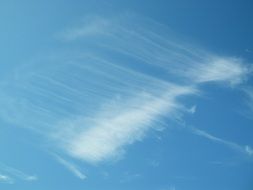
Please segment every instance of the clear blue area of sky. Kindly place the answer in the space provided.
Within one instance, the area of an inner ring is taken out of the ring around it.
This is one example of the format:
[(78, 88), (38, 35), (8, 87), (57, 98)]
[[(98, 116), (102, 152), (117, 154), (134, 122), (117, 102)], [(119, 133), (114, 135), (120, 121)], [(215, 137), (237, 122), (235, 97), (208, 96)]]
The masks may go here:
[[(23, 180), (17, 180), (14, 184), (0, 183), (0, 190), (85, 190), (189, 190), (253, 190), (253, 160), (245, 155), (233, 150), (222, 144), (213, 142), (184, 130), (179, 124), (168, 119), (168, 126), (178, 126), (176, 127), (169, 127), (161, 133), (154, 132), (141, 141), (126, 148), (126, 154), (123, 159), (112, 163), (93, 165), (77, 160), (73, 161), (87, 173), (87, 180), (79, 180), (53, 158), (44, 148), (46, 142), (36, 133), (31, 130), (16, 126), (0, 118), (0, 162), (30, 174), (36, 174), (38, 180), (31, 182)], [(22, 1), (14, 0), (0, 0), (0, 81), (7, 77), (14, 69), (35, 59), (41, 55), (64, 49), (66, 45), (56, 40), (56, 35), (67, 27), (77, 24), (87, 15), (103, 15), (113, 17), (125, 12), (130, 12), (154, 19), (166, 25), (175, 33), (183, 36), (190, 43), (197, 44), (219, 55), (224, 55), (240, 57), (252, 63), (253, 58), (253, 2), (249, 0), (149, 0), (145, 1), (127, 0), (76, 0), (70, 1), (50, 0), (39, 1), (26, 0)], [(184, 101), (187, 106), (197, 105), (197, 112), (193, 115), (185, 115), (184, 120), (187, 125), (194, 126), (209, 132), (214, 135), (239, 144), (253, 146), (253, 130), (252, 115), (247, 117), (242, 113), (246, 108), (243, 93), (233, 89), (209, 84), (203, 87), (206, 94), (202, 97), (193, 97)]]

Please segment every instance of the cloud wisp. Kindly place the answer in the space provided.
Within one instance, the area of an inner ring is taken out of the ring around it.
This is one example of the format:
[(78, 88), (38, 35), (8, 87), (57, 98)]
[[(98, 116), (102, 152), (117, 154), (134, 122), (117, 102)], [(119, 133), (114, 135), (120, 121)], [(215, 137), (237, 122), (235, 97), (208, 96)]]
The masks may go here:
[(14, 182), (12, 178), (7, 175), (0, 174), (0, 183), (2, 183), (13, 184)]
[(194, 93), (194, 89), (179, 87), (175, 87), (163, 95), (163, 97), (153, 97), (149, 95), (143, 95), (133, 100), (123, 103), (116, 103), (115, 107), (109, 106), (97, 113), (91, 121), (87, 122), (85, 118), (81, 118), (76, 121), (67, 122), (61, 126), (67, 129), (66, 130), (70, 128), (69, 123), (75, 128), (79, 128), (80, 124), (93, 127), (82, 129), (72, 135), (67, 135), (70, 133), (63, 133), (63, 137), (61, 134), (59, 140), (64, 139), (64, 141), (60, 144), (65, 144), (63, 148), (67, 150), (69, 154), (75, 157), (92, 163), (95, 162), (99, 162), (113, 157), (115, 158), (120, 156), (124, 152), (123, 148), (127, 145), (132, 144), (136, 141), (140, 141), (145, 135), (150, 128), (156, 128), (154, 124), (159, 124), (159, 117), (169, 114), (172, 115), (176, 110), (180, 109), (179, 103), (177, 103), (176, 98), (180, 96), (192, 94)]
[(222, 144), (232, 149), (247, 155), (251, 157), (253, 156), (253, 149), (248, 145), (243, 146), (233, 142), (222, 139), (218, 137), (212, 135), (205, 131), (195, 128), (191, 128), (192, 132), (195, 134), (210, 140), (214, 142)]
[[(247, 99), (246, 97), (246, 104), (251, 112), (252, 114), (253, 112), (253, 88), (251, 87), (244, 87), (243, 90), (246, 95)], [(251, 113), (250, 115), (252, 115)]]
[(210, 57), (210, 59), (207, 63), (203, 64), (195, 65), (198, 67), (194, 67), (185, 73), (185, 75), (192, 79), (196, 82), (198, 83), (213, 82), (223, 82), (227, 83), (231, 86), (234, 86), (242, 83), (245, 82), (250, 71), (249, 67), (243, 63), (243, 60), (234, 58), (225, 58), (213, 56), (214, 57)]
[[(236, 86), (246, 81), (249, 72), (247, 64), (241, 59), (228, 57), (222, 57), (193, 46), (184, 44), (170, 35), (167, 28), (152, 20), (140, 18), (136, 19), (127, 16), (118, 19), (90, 18), (81, 26), (67, 30), (60, 35), (67, 45), (71, 43), (71, 49), (47, 57), (23, 68), (19, 68), (1, 84), (0, 101), (0, 117), (19, 126), (30, 128), (41, 134), (52, 142), (52, 148), (58, 148), (71, 157), (95, 164), (108, 160), (121, 158), (128, 146), (144, 139), (150, 130), (157, 130), (162, 127), (164, 118), (169, 119), (177, 119), (184, 113), (194, 113), (197, 107), (187, 110), (184, 105), (184, 98), (199, 94), (201, 84), (208, 82), (224, 83), (230, 86)], [(83, 180), (86, 176), (79, 172), (73, 165), (61, 158), (58, 161)], [(235, 146), (202, 132), (197, 132), (201, 135), (230, 146)], [(25, 176), (17, 172), (19, 176)], [(247, 148), (248, 152), (252, 149)]]
[(2, 163), (0, 163), (0, 171), (2, 171), (8, 174), (9, 175), (0, 175), (1, 177), (0, 181), (6, 181), (6, 182), (11, 184), (14, 183), (14, 178), (25, 181), (37, 181), (38, 179), (39, 178), (35, 175), (29, 175), (25, 173), (24, 172), (14, 168), (6, 165)]
[(84, 174), (83, 175), (83, 171), (82, 173), (79, 168), (74, 164), (66, 160), (59, 156), (54, 154), (54, 156), (59, 163), (61, 164), (72, 173), (77, 177), (82, 180), (84, 180), (88, 177)]
[(66, 40), (76, 41), (78, 40), (89, 41), (90, 38), (99, 38), (98, 42), (94, 39), (93, 43), (97, 43), (97, 47), (105, 48), (109, 51), (113, 51), (119, 54), (124, 55), (137, 61), (139, 65), (149, 66), (158, 70), (160, 69), (161, 73), (165, 71), (170, 75), (174, 75), (178, 78), (180, 77), (192, 83), (219, 82), (224, 82), (232, 86), (240, 84), (246, 81), (248, 76), (252, 71), (252, 69), (243, 59), (234, 57), (223, 56), (219, 56), (198, 47), (184, 43), (173, 36), (172, 32), (165, 26), (153, 20), (148, 19), (131, 15), (126, 16), (126, 18), (112, 19), (93, 17), (87, 18), (85, 23), (81, 26), (70, 29), (62, 34), (61, 37)]

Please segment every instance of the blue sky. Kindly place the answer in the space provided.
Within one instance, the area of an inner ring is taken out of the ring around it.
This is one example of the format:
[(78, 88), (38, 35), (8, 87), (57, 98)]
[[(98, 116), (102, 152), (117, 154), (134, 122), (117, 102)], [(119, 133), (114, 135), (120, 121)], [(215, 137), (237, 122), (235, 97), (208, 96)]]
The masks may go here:
[(81, 190), (85, 189), (100, 190), (196, 190), (200, 189), (213, 190), (251, 190), (253, 186), (253, 124), (253, 89), (252, 82), (253, 64), (253, 50), (252, 3), (246, 0), (240, 1), (161, 0), (140, 2), (131, 0), (87, 1), (23, 1), (1, 0), (0, 5), (0, 51), (0, 189), (9, 190), (41, 190), (68, 189)]

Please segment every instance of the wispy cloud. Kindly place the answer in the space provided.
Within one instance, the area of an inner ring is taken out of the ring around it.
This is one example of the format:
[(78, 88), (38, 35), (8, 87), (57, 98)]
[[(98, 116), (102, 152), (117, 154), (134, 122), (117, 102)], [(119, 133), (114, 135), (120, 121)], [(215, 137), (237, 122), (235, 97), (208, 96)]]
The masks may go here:
[(246, 153), (251, 156), (253, 156), (253, 148), (247, 145), (246, 144), (245, 149)]
[(206, 63), (201, 64), (197, 64), (196, 66), (191, 68), (185, 72), (185, 75), (189, 77), (198, 83), (211, 82), (223, 82), (227, 83), (232, 86), (245, 82), (250, 71), (250, 70), (248, 66), (244, 64), (244, 61), (238, 58), (222, 57), (214, 56), (210, 56)]
[[(245, 99), (246, 104), (252, 113), (253, 111), (253, 88), (251, 87), (244, 87), (243, 90), (246, 95), (246, 101)], [(251, 113), (250, 115), (252, 115)]]
[[(142, 139), (147, 131), (154, 126), (152, 125), (160, 116), (170, 114), (180, 108), (179, 104), (177, 103), (176, 98), (180, 96), (192, 94), (195, 92), (194, 89), (183, 87), (175, 87), (161, 97), (154, 97), (147, 95), (143, 95), (138, 98), (125, 103), (117, 103), (115, 107), (110, 106), (95, 115), (93, 119), (92, 127), (82, 129), (69, 137), (65, 132), (60, 138), (60, 142), (63, 138), (64, 149), (71, 155), (75, 157), (92, 163), (102, 161), (112, 157), (117, 157), (124, 152), (124, 147), (129, 144), (131, 144)], [(75, 124), (83, 126), (91, 125), (83, 118), (71, 122), (72, 127)], [(61, 127), (68, 129), (70, 126), (66, 125)]]
[[(219, 56), (204, 50), (203, 48), (198, 48), (192, 45), (185, 44), (181, 41), (175, 38), (166, 36), (167, 33), (171, 34), (169, 29), (153, 20), (128, 15), (127, 19), (120, 17), (116, 19), (101, 18), (97, 17), (87, 19), (86, 24), (68, 31), (62, 37), (66, 39), (70, 39), (69, 36), (73, 35), (75, 39), (89, 39), (89, 32), (85, 31), (92, 31), (91, 33), (96, 36), (101, 40), (103, 45), (98, 45), (121, 54), (132, 57), (140, 62), (160, 69), (178, 77), (186, 78), (187, 79), (194, 83), (217, 82), (222, 82), (234, 86), (245, 82), (249, 73), (252, 72), (252, 68), (243, 59), (234, 57)], [(94, 44), (98, 42), (95, 39)], [(136, 22), (137, 19), (140, 22)]]
[(26, 181), (34, 181), (38, 180), (38, 177), (35, 175), (29, 175), (19, 170), (12, 167), (6, 165), (2, 163), (0, 163), (0, 170), (6, 172), (4, 173), (8, 173), (8, 175), (12, 176), (10, 177), (7, 176), (5, 176), (7, 180), (8, 179), (12, 181), (12, 178), (11, 177), (14, 177), (18, 179), (20, 179)]
[(4, 175), (0, 174), (0, 183), (2, 183), (13, 184), (14, 182), (12, 178), (6, 175)]
[(87, 177), (86, 175), (82, 173), (78, 167), (74, 164), (64, 159), (57, 155), (54, 155), (54, 156), (60, 164), (61, 164), (71, 172), (77, 177), (82, 180), (86, 179)]
[(171, 186), (161, 189), (162, 190), (176, 190), (176, 187), (173, 185), (169, 185)]
[(108, 19), (104, 19), (100, 17), (85, 17), (87, 18), (82, 21), (84, 21), (81, 27), (75, 27), (69, 30), (68, 29), (61, 33), (60, 35), (61, 39), (62, 39), (70, 41), (78, 39), (85, 37), (88, 37), (98, 35), (102, 33), (105, 33), (108, 28), (111, 24)]
[(191, 108), (187, 110), (189, 113), (194, 114), (196, 112), (197, 108), (197, 106), (195, 105), (191, 107)]
[(120, 183), (132, 183), (132, 182), (141, 178), (142, 178), (142, 175), (138, 173), (132, 173), (126, 172), (122, 175), (124, 176), (120, 179)]
[[(247, 64), (241, 59), (229, 57), (222, 57), (176, 40), (173, 36), (168, 36), (168, 29), (157, 22), (146, 19), (125, 18), (111, 19), (96, 17), (95, 19), (89, 18), (82, 26), (64, 31), (61, 35), (67, 42), (72, 41), (73, 48), (76, 42), (78, 51), (63, 52), (43, 59), (41, 65), (39, 61), (23, 69), (19, 69), (3, 83), (1, 83), (0, 102), (0, 116), (6, 120), (25, 127), (30, 127), (51, 140), (53, 147), (61, 148), (66, 153), (73, 157), (91, 163), (98, 163), (110, 159), (116, 159), (123, 155), (127, 146), (144, 139), (150, 130), (155, 130), (162, 126), (163, 118), (170, 119), (176, 119), (185, 113), (195, 113), (196, 107), (187, 110), (184, 105), (184, 98), (199, 94), (200, 85), (210, 82), (221, 82), (234, 86), (245, 81), (249, 72)], [(241, 150), (240, 146), (222, 140), (200, 131), (196, 131), (199, 135)], [(85, 176), (68, 162), (59, 157), (58, 161), (81, 178)]]
[(208, 139), (214, 142), (220, 143), (230, 148), (245, 154), (249, 156), (253, 156), (253, 150), (249, 145), (243, 146), (238, 144), (234, 142), (228, 141), (212, 135), (205, 131), (197, 129), (198, 128), (191, 128), (194, 134), (195, 134)]

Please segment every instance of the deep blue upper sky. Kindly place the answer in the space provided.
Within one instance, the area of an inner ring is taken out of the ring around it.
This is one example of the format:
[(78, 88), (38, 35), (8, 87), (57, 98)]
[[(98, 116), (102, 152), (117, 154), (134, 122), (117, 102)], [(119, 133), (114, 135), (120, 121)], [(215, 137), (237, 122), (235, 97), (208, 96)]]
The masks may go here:
[(252, 85), (253, 35), (253, 4), (250, 0), (236, 1), (170, 0), (124, 1), (109, 0), (39, 1), (30, 1), (1, 0), (0, 5), (0, 176), (0, 190), (43, 190), (68, 189), (81, 190), (85, 189), (98, 190), (215, 190), (253, 190), (253, 89)]

